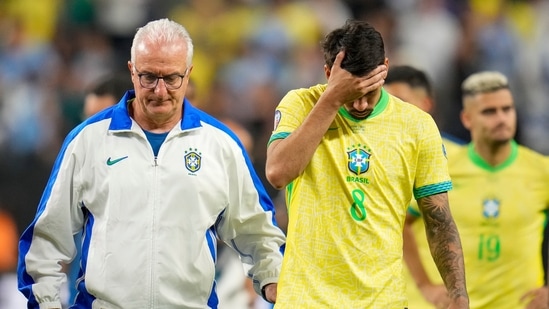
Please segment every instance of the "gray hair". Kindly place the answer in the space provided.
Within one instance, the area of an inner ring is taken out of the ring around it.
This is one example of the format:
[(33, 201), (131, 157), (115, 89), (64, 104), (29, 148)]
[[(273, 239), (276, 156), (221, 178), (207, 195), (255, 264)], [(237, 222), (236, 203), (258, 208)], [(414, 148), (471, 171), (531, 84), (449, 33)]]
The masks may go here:
[(502, 89), (509, 89), (509, 85), (507, 77), (501, 73), (496, 71), (483, 71), (471, 75), (464, 80), (461, 86), (463, 96), (473, 96), (480, 93), (488, 93), (496, 91)]
[(184, 40), (187, 44), (187, 52), (186, 63), (187, 67), (192, 64), (193, 50), (193, 45), (192, 40), (187, 30), (180, 24), (166, 18), (148, 22), (146, 25), (138, 29), (133, 39), (131, 50), (131, 62), (134, 63), (135, 61), (136, 47), (141, 43), (145, 41), (167, 44), (177, 42), (180, 40)]

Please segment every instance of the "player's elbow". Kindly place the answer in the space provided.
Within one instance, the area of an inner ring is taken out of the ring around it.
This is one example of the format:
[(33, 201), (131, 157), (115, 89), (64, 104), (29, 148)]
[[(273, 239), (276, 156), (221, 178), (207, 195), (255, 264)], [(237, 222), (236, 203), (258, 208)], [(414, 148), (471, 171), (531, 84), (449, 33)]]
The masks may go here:
[(284, 188), (299, 174), (298, 170), (290, 157), (284, 154), (288, 152), (280, 148), (280, 144), (283, 140), (277, 140), (272, 143), (267, 150), (267, 155), (265, 167), (265, 175), (267, 180), (275, 189), (280, 190)]
[(284, 173), (281, 168), (278, 168), (273, 166), (267, 165), (266, 168), (265, 172), (267, 181), (272, 185), (275, 189), (280, 190), (286, 187), (286, 185), (292, 180), (289, 180), (287, 176), (286, 178)]

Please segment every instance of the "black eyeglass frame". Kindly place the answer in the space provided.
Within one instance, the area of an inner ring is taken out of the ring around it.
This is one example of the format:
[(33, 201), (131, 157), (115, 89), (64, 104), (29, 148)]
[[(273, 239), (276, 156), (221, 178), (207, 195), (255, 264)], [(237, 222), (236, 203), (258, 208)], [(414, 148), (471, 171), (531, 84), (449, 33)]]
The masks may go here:
[[(134, 64), (133, 68), (137, 74), (139, 82), (141, 86), (142, 87), (146, 89), (155, 89), (158, 85), (160, 79), (164, 80), (164, 84), (167, 90), (176, 90), (180, 88), (181, 88), (184, 78), (187, 74), (187, 70), (186, 68), (183, 74), (178, 74), (176, 73), (163, 76), (159, 76), (151, 73), (147, 73), (139, 71), (136, 67)], [(172, 78), (176, 76), (180, 78), (180, 82), (178, 86), (177, 87), (167, 82), (166, 83), (166, 78)], [(142, 79), (143, 76), (147, 76), (152, 79), (153, 77), (155, 80), (155, 82), (150, 84), (151, 85), (144, 85)]]

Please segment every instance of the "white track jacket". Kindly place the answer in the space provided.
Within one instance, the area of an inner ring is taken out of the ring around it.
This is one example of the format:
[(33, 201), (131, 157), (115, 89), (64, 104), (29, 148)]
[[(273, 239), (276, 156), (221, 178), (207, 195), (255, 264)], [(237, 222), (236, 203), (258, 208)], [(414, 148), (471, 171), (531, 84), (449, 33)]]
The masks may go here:
[(216, 308), (218, 303), (215, 291), (215, 265), (217, 236), (239, 253), (243, 262), (251, 265), (249, 272), (257, 292), (265, 285), (277, 281), (282, 258), (281, 249), (285, 241), (284, 234), (276, 225), (273, 205), (242, 146), (234, 134), (218, 121), (184, 101), (182, 121), (169, 132), (156, 157), (142, 129), (128, 114), (127, 105), (135, 94), (129, 90), (118, 104), (99, 113), (82, 123), (69, 134), (63, 144), (38, 207), (36, 217), (21, 237), (18, 273), (20, 290), (29, 300), (29, 308), (61, 308), (60, 288), (65, 279), (60, 262), (69, 263), (77, 253), (72, 235), (83, 232), (81, 270), (83, 274), (78, 281), (78, 294), (73, 308), (132, 309), (155, 308)]

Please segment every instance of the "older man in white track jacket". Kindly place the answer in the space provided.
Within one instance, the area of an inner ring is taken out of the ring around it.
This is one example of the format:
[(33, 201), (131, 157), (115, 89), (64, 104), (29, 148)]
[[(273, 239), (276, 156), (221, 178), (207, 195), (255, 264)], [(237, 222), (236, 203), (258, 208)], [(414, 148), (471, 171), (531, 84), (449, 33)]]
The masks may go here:
[(132, 48), (132, 59), (128, 63), (134, 88), (126, 93), (119, 103), (93, 116), (74, 129), (65, 139), (38, 207), (36, 217), (20, 238), (19, 289), (28, 298), (28, 308), (61, 308), (60, 289), (66, 278), (61, 265), (70, 262), (78, 252), (72, 236), (82, 232), (80, 277), (77, 282), (78, 295), (70, 308), (136, 308), (217, 308), (218, 301), (215, 290), (216, 243), (218, 238), (237, 251), (244, 263), (250, 265), (248, 272), (257, 293), (274, 303), (285, 238), (275, 221), (273, 205), (240, 141), (228, 128), (215, 119), (192, 106), (184, 97), (191, 69), (192, 44), (183, 26), (165, 19), (151, 22), (137, 32)]

